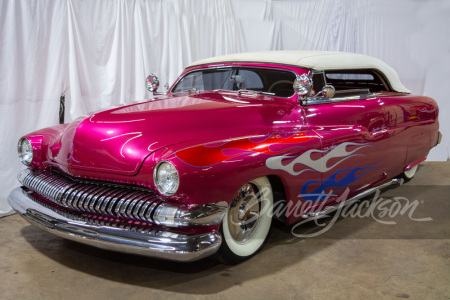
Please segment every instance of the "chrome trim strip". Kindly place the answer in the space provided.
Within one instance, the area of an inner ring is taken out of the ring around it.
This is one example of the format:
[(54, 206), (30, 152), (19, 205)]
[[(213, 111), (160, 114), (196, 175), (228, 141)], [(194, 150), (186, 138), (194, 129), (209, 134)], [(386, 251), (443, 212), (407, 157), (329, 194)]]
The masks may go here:
[(15, 188), (8, 197), (8, 202), (27, 222), (57, 236), (85, 244), (104, 249), (176, 261), (191, 262), (212, 255), (219, 249), (222, 239), (219, 233), (213, 232), (197, 235), (186, 235), (174, 233), (166, 231), (148, 230), (131, 230), (118, 228), (106, 227), (106, 222), (100, 220), (96, 225), (88, 224), (85, 222), (75, 221), (57, 214), (51, 210), (44, 207), (35, 202), (24, 193), (21, 188)]
[(341, 208), (349, 205), (380, 190), (385, 188), (391, 185), (396, 184), (400, 185), (403, 184), (403, 179), (394, 178), (386, 183), (373, 187), (358, 194), (353, 197), (342, 202), (338, 204), (326, 207), (321, 211), (310, 213), (303, 214), (303, 219), (316, 218), (330, 213), (336, 211)]
[(354, 96), (342, 97), (338, 97), (330, 98), (320, 97), (312, 99), (311, 98), (307, 98), (303, 101), (303, 105), (307, 105), (328, 104), (339, 103), (348, 101), (357, 100), (375, 99), (376, 98), (395, 96), (407, 95), (407, 93), (396, 92), (392, 92), (388, 94), (373, 93), (356, 95)]

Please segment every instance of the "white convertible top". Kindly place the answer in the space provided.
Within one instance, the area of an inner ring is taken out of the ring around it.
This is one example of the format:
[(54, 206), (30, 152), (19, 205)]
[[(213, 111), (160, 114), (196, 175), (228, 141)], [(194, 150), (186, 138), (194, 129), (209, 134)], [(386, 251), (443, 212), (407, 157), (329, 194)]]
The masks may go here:
[(297, 66), (320, 71), (325, 70), (369, 69), (376, 69), (382, 72), (385, 76), (393, 90), (404, 93), (411, 93), (401, 82), (395, 70), (385, 63), (380, 60), (367, 55), (344, 52), (320, 51), (300, 51), (302, 50), (291, 51), (283, 50), (281, 51), (251, 52), (226, 55), (195, 61), (187, 67), (209, 64), (218, 64), (228, 62), (243, 62), (266, 63), (273, 63)]

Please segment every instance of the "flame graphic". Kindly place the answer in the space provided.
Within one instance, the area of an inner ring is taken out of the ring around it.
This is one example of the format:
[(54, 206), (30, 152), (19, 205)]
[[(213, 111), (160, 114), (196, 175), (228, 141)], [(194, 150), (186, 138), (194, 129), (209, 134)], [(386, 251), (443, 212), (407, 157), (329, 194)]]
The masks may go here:
[[(343, 188), (349, 186), (355, 182), (364, 175), (376, 167), (377, 166), (360, 167), (356, 167), (348, 169), (340, 170), (334, 173), (334, 174), (322, 181), (309, 181), (305, 183), (302, 187), (301, 193), (301, 197), (307, 201), (320, 201), (325, 199), (331, 194), (337, 192)], [(320, 183), (322, 184), (309, 193), (307, 191), (308, 186), (315, 183)], [(336, 180), (339, 174), (347, 172), (340, 180)], [(330, 187), (335, 188), (327, 193), (325, 193), (325, 190)], [(364, 170), (366, 171), (356, 176), (356, 172)]]
[[(363, 155), (361, 154), (352, 154), (362, 148), (370, 146), (367, 142), (362, 144), (358, 143), (347, 142), (341, 144), (319, 159), (313, 161), (311, 158), (311, 153), (324, 153), (329, 151), (327, 150), (321, 150), (313, 149), (305, 152), (286, 165), (283, 164), (283, 160), (287, 158), (291, 158), (294, 156), (279, 156), (268, 158), (266, 161), (266, 166), (271, 169), (285, 171), (294, 176), (296, 176), (306, 171), (317, 171), (323, 173), (332, 169), (344, 161), (352, 157)], [(310, 167), (296, 172), (294, 168), (296, 164), (302, 164)], [(334, 158), (343, 158), (328, 168), (327, 166), (328, 161)], [(360, 146), (350, 151), (346, 150), (347, 146)]]
[(309, 136), (304, 132), (297, 132), (286, 137), (282, 134), (276, 133), (267, 135), (257, 138), (244, 138), (194, 146), (176, 152), (176, 156), (185, 163), (197, 167), (208, 167), (225, 161), (234, 157), (250, 153), (256, 153), (272, 155), (280, 153), (294, 147), (298, 147), (297, 144), (305, 142), (317, 137), (314, 136)]

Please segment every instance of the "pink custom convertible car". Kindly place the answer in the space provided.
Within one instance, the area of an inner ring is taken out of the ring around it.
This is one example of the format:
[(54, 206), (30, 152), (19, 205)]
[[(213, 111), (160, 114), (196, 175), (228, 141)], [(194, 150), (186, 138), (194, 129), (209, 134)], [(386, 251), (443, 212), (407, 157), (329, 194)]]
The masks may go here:
[(19, 158), (28, 167), (17, 176), (22, 186), (13, 190), (8, 199), (13, 208), (30, 223), (58, 236), (102, 248), (178, 261), (193, 261), (213, 254), (226, 263), (239, 263), (261, 250), (274, 217), (289, 225), (306, 218), (315, 218), (397, 181), (399, 176), (411, 178), (432, 147), (439, 143), (438, 107), (435, 101), (427, 97), (410, 95), (392, 68), (379, 60), (365, 55), (338, 52), (276, 51), (230, 55), (198, 61), (188, 66), (166, 94), (157, 94), (158, 80), (153, 74), (147, 78), (147, 87), (154, 95), (150, 101), (109, 110), (76, 119), (71, 123), (43, 129), (22, 137), (18, 144)]

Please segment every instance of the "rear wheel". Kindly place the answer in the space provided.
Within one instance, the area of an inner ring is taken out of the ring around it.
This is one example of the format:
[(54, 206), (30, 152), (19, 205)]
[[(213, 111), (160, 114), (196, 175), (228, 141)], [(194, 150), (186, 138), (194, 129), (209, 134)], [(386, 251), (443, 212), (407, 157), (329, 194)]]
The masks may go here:
[(414, 166), (408, 170), (404, 171), (405, 172), (401, 175), (403, 175), (404, 179), (409, 180), (414, 177), (415, 174), (417, 170), (418, 166), (419, 165), (416, 165)]
[(217, 255), (220, 261), (229, 264), (236, 264), (249, 258), (258, 252), (262, 247), (268, 235), (271, 224), (273, 205), (273, 195), (270, 183), (267, 177), (261, 177), (245, 183), (235, 195), (225, 216), (220, 230), (223, 240)]

